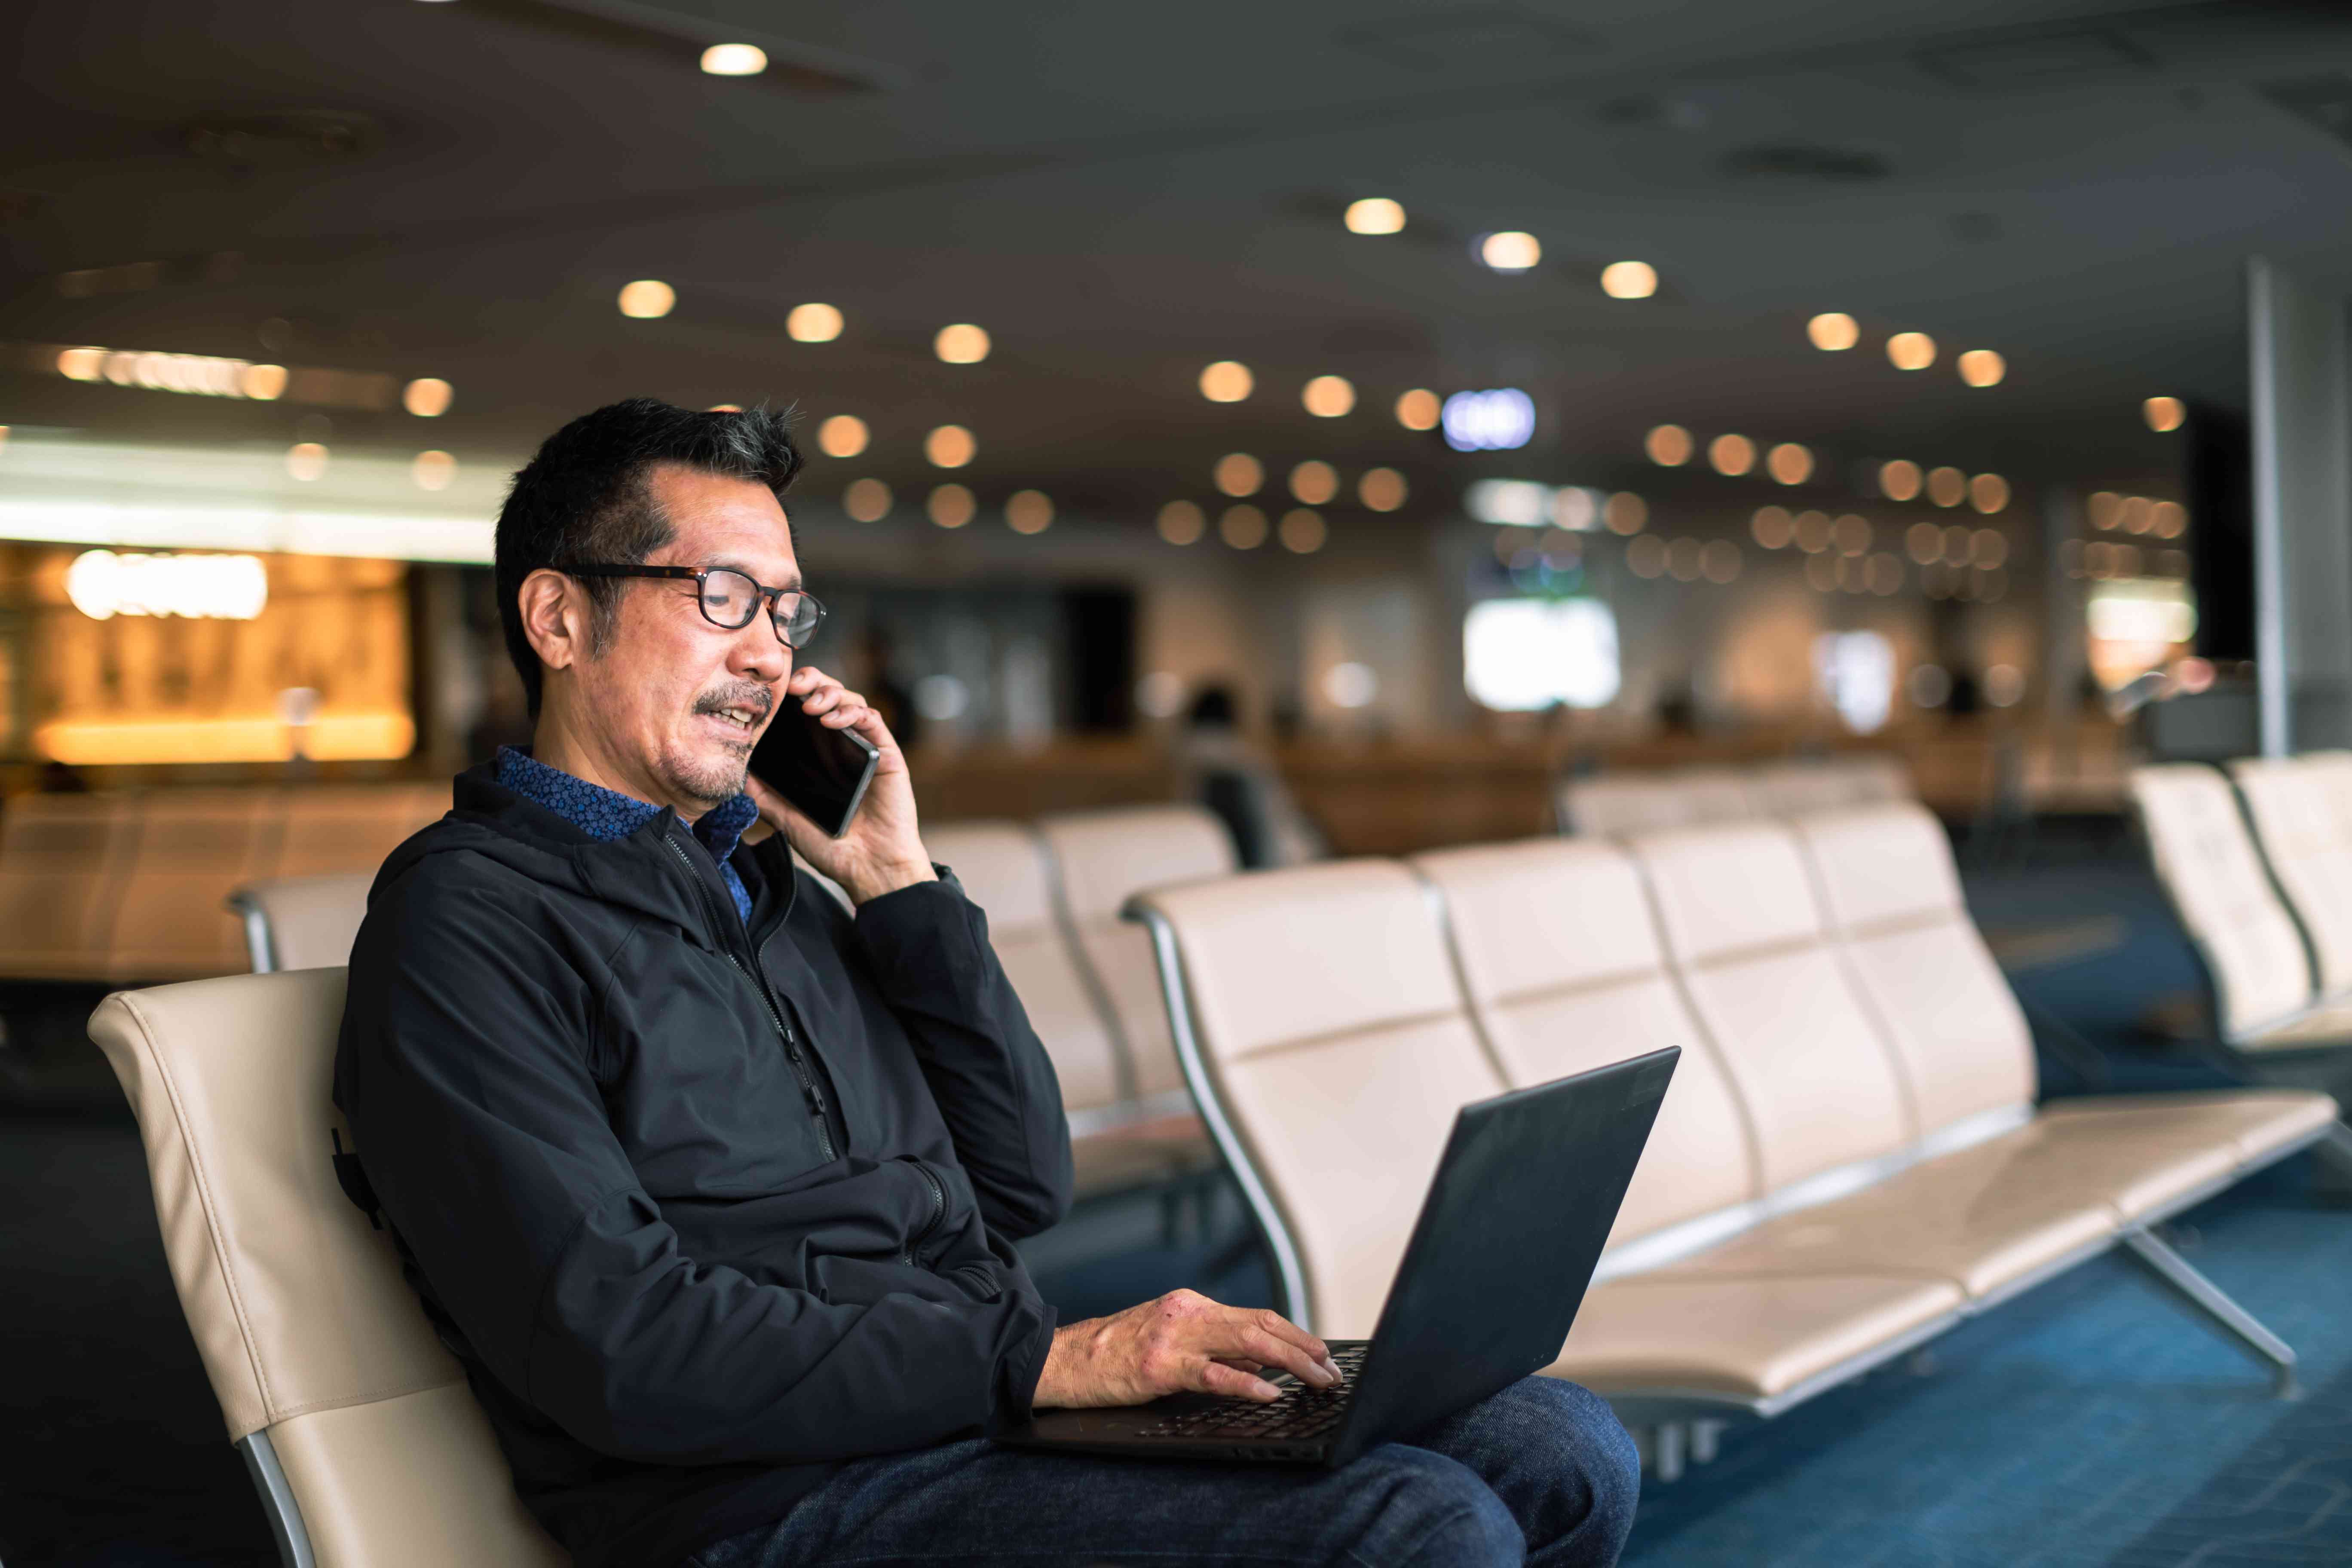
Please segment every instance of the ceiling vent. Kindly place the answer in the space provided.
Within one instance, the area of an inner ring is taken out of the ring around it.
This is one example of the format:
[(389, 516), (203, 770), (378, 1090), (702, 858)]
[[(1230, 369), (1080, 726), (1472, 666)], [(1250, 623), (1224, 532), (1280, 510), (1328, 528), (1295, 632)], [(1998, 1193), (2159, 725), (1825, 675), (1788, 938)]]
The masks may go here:
[(1803, 143), (1755, 143), (1730, 151), (1720, 160), (1723, 172), (1734, 178), (1773, 179), (1827, 184), (1856, 184), (1885, 179), (1895, 171), (1882, 155), (1866, 150)]
[(2121, 32), (2110, 28), (2085, 27), (1988, 37), (1918, 51), (1914, 59), (1926, 73), (1960, 87), (1981, 89), (2041, 89), (2090, 80), (2144, 74), (2154, 68), (2157, 61), (2143, 47)]
[(2332, 74), (2264, 83), (2261, 89), (2263, 96), (2280, 107), (2315, 126), (2338, 141), (2352, 144), (2352, 75)]
[(1467, 7), (1442, 16), (1402, 17), (1350, 26), (1335, 34), (1337, 43), (1394, 65), (1427, 71), (1485, 70), (1555, 60), (1562, 56), (1589, 54), (1602, 47), (1598, 36), (1549, 17), (1525, 13), (1509, 6)]

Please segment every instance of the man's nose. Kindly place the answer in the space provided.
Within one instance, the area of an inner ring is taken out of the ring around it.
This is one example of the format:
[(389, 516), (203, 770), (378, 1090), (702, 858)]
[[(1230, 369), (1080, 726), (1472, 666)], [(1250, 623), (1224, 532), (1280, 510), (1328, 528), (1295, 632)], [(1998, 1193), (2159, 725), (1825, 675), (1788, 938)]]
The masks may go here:
[(769, 615), (760, 615), (738, 633), (730, 648), (730, 669), (746, 679), (766, 681), (781, 680), (791, 670), (793, 651), (783, 641)]

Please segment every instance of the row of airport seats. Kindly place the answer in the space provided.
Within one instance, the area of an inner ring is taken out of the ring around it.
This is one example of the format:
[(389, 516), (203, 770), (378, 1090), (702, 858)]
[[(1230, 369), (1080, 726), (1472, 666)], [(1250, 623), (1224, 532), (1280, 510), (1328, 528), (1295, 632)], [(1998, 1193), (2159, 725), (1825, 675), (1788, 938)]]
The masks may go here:
[(1673, 1044), (1685, 1053), (1590, 1293), (1552, 1373), (1593, 1386), (1649, 1437), (1654, 1464), (1671, 1477), (1693, 1440), (1710, 1446), (1726, 1420), (1776, 1415), (2107, 1247), (2122, 1245), (2291, 1383), (2294, 1353), (2164, 1245), (2154, 1224), (2336, 1129), (2336, 1106), (2321, 1093), (2273, 1089), (2074, 1100), (2037, 1107), (2034, 1058), (2025, 1020), (1968, 915), (1944, 831), (1923, 807), (1895, 804), (1633, 836), (1624, 844), (1556, 838), (1287, 869), (1155, 891), (1130, 907), (1151, 930), (1187, 1074), (1275, 1252), (1286, 1309), (1326, 1335), (1370, 1332), (1457, 1106)]
[(1916, 798), (1909, 778), (1899, 759), (1885, 753), (1860, 752), (1811, 761), (1778, 762), (1751, 767), (1696, 766), (1650, 772), (1613, 771), (1565, 780), (1555, 797), (1555, 819), (1562, 832), (1576, 836), (1612, 837), (1710, 823), (1791, 816), (1836, 807)]
[(373, 871), (400, 841), (448, 809), (448, 785), (432, 784), (186, 789), (15, 797), (0, 812), (0, 979), (83, 982), (151, 982), (235, 973), (247, 967), (245, 938), (226, 903), (232, 891), (248, 883)]
[(2131, 778), (2132, 797), (2155, 870), (2206, 970), (2210, 987), (2213, 1043), (2261, 1075), (2289, 1058), (2336, 1057), (2352, 1042), (2352, 752), (2321, 752), (2295, 757), (2241, 759), (2220, 770), (2201, 763), (2168, 763), (2137, 769)]

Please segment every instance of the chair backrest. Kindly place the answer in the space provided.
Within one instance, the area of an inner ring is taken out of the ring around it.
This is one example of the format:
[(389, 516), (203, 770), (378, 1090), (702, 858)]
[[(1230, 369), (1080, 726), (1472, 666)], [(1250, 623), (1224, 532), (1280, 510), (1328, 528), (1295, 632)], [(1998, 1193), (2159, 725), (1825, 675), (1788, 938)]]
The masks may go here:
[(1412, 862), (1443, 899), (1454, 951), (1474, 1016), (1511, 1087), (1527, 1087), (1675, 1044), (1684, 1053), (1611, 1237), (1612, 1247), (1755, 1198), (1756, 1163), (1742, 1114), (1710, 1042), (1692, 1017), (1669, 973), (1640, 875), (1623, 851), (1601, 842), (1551, 839), (1432, 852)]
[(1621, 837), (1639, 833), (1748, 818), (1757, 811), (1739, 775), (1726, 768), (1696, 767), (1654, 773), (1613, 773), (1570, 780), (1560, 787), (1557, 811), (1564, 829), (1576, 836)]
[(2031, 1032), (2021, 1008), (1968, 913), (1948, 839), (1934, 816), (1916, 805), (1890, 804), (1838, 809), (1798, 817), (1790, 824), (1812, 869), (1831, 931), (1895, 1050), (1916, 1123), (1927, 1135), (1993, 1111), (2025, 1111), (2036, 1093), (2036, 1073)]
[(1903, 759), (1890, 752), (1864, 752), (1845, 754), (1832, 759), (1828, 765), (1843, 779), (1847, 803), (1859, 804), (1916, 800), (1916, 789)]
[(1056, 1070), (1067, 1110), (1080, 1113), (1113, 1106), (1130, 1096), (1111, 1031), (1075, 960), (1054, 910), (1046, 865), (1036, 836), (1019, 823), (975, 820), (925, 830), (927, 847), (937, 861), (952, 870), (969, 896), (987, 915), (991, 942)]
[(1138, 900), (1166, 926), (1181, 966), (1178, 985), (1216, 1103), (1298, 1251), (1313, 1326), (1320, 1333), (1361, 1338), (1372, 1330), (1457, 1108), (1505, 1088), (1463, 1007), (1434, 907), (1412, 872), (1392, 861), (1347, 860), (1164, 888)]
[(1759, 816), (1785, 817), (1843, 805), (1849, 800), (1849, 781), (1845, 774), (1827, 762), (1768, 763), (1754, 770), (1746, 780), (1748, 797)]
[(242, 927), (226, 908), (233, 890), (268, 875), (278, 844), (279, 798), (275, 792), (257, 789), (199, 789), (152, 793), (135, 797), (136, 841), (108, 942), (108, 975), (117, 980), (145, 982), (235, 973), (248, 963)]
[(11, 798), (0, 813), (0, 976), (15, 978), (98, 980), (106, 976), (106, 947), (136, 836), (126, 796), (119, 795), (30, 795)]
[(334, 875), (268, 879), (237, 889), (227, 901), (232, 911), (243, 920), (249, 964), (256, 973), (345, 965), (366, 910), (374, 871)]
[(342, 1126), (329, 1092), (345, 981), (341, 968), (206, 980), (110, 995), (91, 1017), (90, 1033), (118, 1074), (140, 1123), (169, 1268), (232, 1439), (271, 1458), (298, 1511), (279, 1528), (302, 1532), (321, 1568), (379, 1568), (428, 1562), (478, 1568), (561, 1564), (564, 1560), (516, 1500), (507, 1465), (454, 1360), (440, 1347), (387, 1242), (341, 1194), (332, 1172), (331, 1130)]
[(2220, 1028), (2229, 1037), (2248, 1035), (2307, 1005), (2314, 998), (2314, 980), (2302, 938), (2273, 884), (2229, 781), (2219, 771), (2198, 763), (2141, 766), (2131, 773), (2130, 789), (2157, 873), (2213, 982)]
[(1779, 825), (1754, 824), (1685, 829), (1636, 837), (1630, 846), (1653, 890), (1667, 950), (1697, 1016), (1718, 1047), (1756, 1137), (1762, 1187), (1770, 1195), (1803, 1180), (1900, 1152), (1915, 1135), (1892, 1054), (1830, 947), (1818, 905), (1791, 834)]
[(1146, 932), (1119, 919), (1119, 911), (1133, 895), (1155, 887), (1232, 874), (1238, 865), (1233, 840), (1222, 823), (1206, 810), (1192, 805), (1162, 805), (1060, 814), (1041, 817), (1036, 825), (1047, 847), (1065, 911), (1081, 959), (1110, 1007), (1130, 1059), (1138, 1096), (1148, 1099), (1181, 1094), (1185, 1087), (1168, 1026), (1166, 1005)]
[(423, 784), (359, 785), (305, 785), (277, 793), (275, 808), (282, 814), (282, 836), (276, 860), (267, 874), (274, 879), (300, 879), (344, 873), (373, 873), (399, 843), (448, 812), (451, 787), (444, 781)]
[(2326, 758), (2247, 758), (2230, 763), (2229, 769), (2272, 875), (2305, 936), (2317, 967), (2318, 990), (2330, 994), (2352, 989), (2352, 820), (2338, 809), (2331, 790), (2334, 763)]

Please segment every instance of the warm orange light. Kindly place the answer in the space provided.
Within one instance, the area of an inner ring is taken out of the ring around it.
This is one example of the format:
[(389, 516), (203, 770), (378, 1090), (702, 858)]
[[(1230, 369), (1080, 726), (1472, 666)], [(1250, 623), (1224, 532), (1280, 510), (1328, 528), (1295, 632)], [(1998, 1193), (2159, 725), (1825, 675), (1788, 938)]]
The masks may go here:
[(2086, 506), (2088, 519), (2095, 528), (2104, 531), (2112, 530), (2117, 526), (2120, 519), (2122, 498), (2115, 492), (2102, 490), (2094, 492), (2087, 498)]
[(1832, 537), (1839, 553), (1848, 556), (1860, 556), (1870, 548), (1874, 531), (1868, 520), (1857, 514), (1845, 514), (1837, 518), (1832, 527)]
[(893, 504), (893, 494), (887, 484), (877, 479), (866, 478), (853, 481), (844, 491), (843, 509), (853, 520), (862, 522), (878, 521), (887, 515)]
[(992, 347), (990, 336), (982, 327), (969, 323), (956, 323), (941, 328), (934, 337), (934, 352), (942, 363), (960, 364), (980, 363), (987, 358)]
[(626, 284), (618, 291), (617, 302), (621, 314), (635, 319), (657, 319), (669, 313), (676, 304), (676, 290), (667, 282), (656, 279), (639, 279)]
[(2158, 500), (2153, 507), (2153, 532), (2160, 538), (2168, 539), (2178, 538), (2185, 531), (2188, 522), (2188, 515), (2181, 504), (2171, 500)]
[(833, 341), (840, 335), (844, 327), (844, 315), (835, 306), (821, 302), (807, 302), (796, 306), (788, 313), (785, 323), (787, 333), (796, 342), (815, 343)]
[(1943, 531), (1938, 526), (1931, 522), (1920, 521), (1911, 525), (1906, 533), (1906, 549), (1914, 561), (1923, 565), (1937, 561), (1943, 553)]
[(1724, 434), (1714, 438), (1708, 446), (1708, 459), (1711, 467), (1720, 474), (1736, 477), (1747, 474), (1753, 468), (1756, 458), (1756, 447), (1752, 440), (1739, 434)]
[(1668, 549), (1665, 542), (1653, 535), (1644, 534), (1632, 540), (1625, 549), (1626, 566), (1637, 576), (1647, 579), (1654, 579), (1663, 574), (1666, 566)]
[(976, 440), (969, 429), (958, 425), (944, 425), (934, 429), (926, 437), (924, 447), (925, 458), (934, 466), (951, 468), (967, 466), (977, 454)]
[(2002, 476), (1992, 473), (1976, 475), (1969, 483), (1969, 500), (1974, 510), (1988, 515), (2000, 512), (2007, 507), (2011, 498), (2011, 487)]
[(1982, 388), (1997, 384), (2004, 379), (2006, 372), (2005, 358), (1995, 351), (1979, 349), (1964, 352), (1955, 363), (1961, 379), (1969, 386)]
[(1907, 459), (1896, 459), (1883, 464), (1878, 471), (1878, 485), (1881, 494), (1887, 499), (1899, 502), (1907, 502), (1916, 498), (1923, 489), (1924, 478), (1919, 465)]
[(436, 417), (446, 413), (452, 404), (454, 393), (450, 383), (440, 378), (425, 377), (410, 381), (403, 391), (403, 405), (410, 415), (421, 417)]
[[(95, 766), (177, 763), (284, 762), (294, 758), (297, 731), (276, 715), (240, 718), (108, 721), (58, 721), (37, 727), (32, 738), (36, 753), (68, 764)], [(397, 759), (407, 756), (415, 740), (414, 720), (405, 712), (320, 713), (299, 731), (301, 754), (320, 761)]]
[(290, 446), (286, 455), (286, 467), (290, 477), (301, 482), (314, 481), (323, 476), (329, 462), (329, 450), (325, 445), (315, 442), (300, 442)]
[(1937, 506), (1947, 508), (1958, 506), (1968, 498), (1968, 477), (1958, 468), (1947, 466), (1936, 468), (1928, 472), (1926, 480), (1928, 499)]
[(2001, 566), (2007, 557), (2009, 546), (2004, 535), (1992, 528), (1976, 530), (1972, 537), (1969, 556), (1974, 564), (1981, 568), (1990, 569)]
[(1156, 529), (1161, 538), (1171, 545), (1187, 546), (1196, 542), (1202, 537), (1206, 527), (1205, 514), (1198, 505), (1186, 500), (1168, 502), (1160, 509), (1156, 519)]
[(1267, 537), (1268, 522), (1265, 512), (1253, 505), (1243, 503), (1226, 509), (1219, 520), (1219, 536), (1231, 547), (1240, 550), (1252, 550), (1263, 544)]
[(1809, 340), (1817, 349), (1829, 352), (1841, 352), (1853, 348), (1859, 340), (1859, 328), (1853, 317), (1843, 312), (1832, 311), (1819, 314), (1810, 320), (1806, 328)]
[(1815, 467), (1813, 456), (1806, 447), (1795, 443), (1782, 443), (1773, 447), (1767, 455), (1766, 468), (1770, 477), (1779, 483), (1791, 486), (1802, 483), (1811, 478)]
[(1484, 236), (1479, 243), (1478, 258), (1491, 269), (1507, 272), (1523, 271), (1533, 268), (1541, 260), (1542, 247), (1536, 237), (1522, 231), (1500, 231)]
[(1339, 486), (1337, 471), (1328, 463), (1309, 459), (1296, 466), (1289, 475), (1289, 488), (1294, 498), (1308, 506), (1320, 506), (1328, 503), (1338, 492)]
[(1425, 431), (1435, 428), (1439, 422), (1442, 410), (1442, 401), (1435, 393), (1427, 389), (1415, 388), (1402, 394), (1395, 404), (1395, 416), (1400, 425), (1409, 429)]
[(274, 401), (282, 396), (289, 384), (289, 373), (285, 366), (268, 363), (247, 365), (238, 375), (240, 388), (247, 398), (257, 401)]
[(1648, 520), (1648, 509), (1643, 498), (1633, 492), (1615, 492), (1609, 496), (1602, 508), (1602, 518), (1605, 525), (1612, 531), (1622, 535), (1631, 535), (1640, 532)]
[(1328, 528), (1324, 519), (1315, 510), (1302, 507), (1286, 513), (1280, 521), (1278, 534), (1281, 544), (1292, 552), (1302, 554), (1311, 553), (1320, 549), (1328, 539)]
[(1408, 496), (1408, 486), (1404, 476), (1394, 468), (1376, 468), (1366, 471), (1358, 481), (1358, 495), (1361, 504), (1370, 510), (1381, 512), (1393, 511), (1402, 506)]
[(1914, 371), (1925, 369), (1933, 363), (1937, 355), (1937, 346), (1933, 339), (1924, 332), (1907, 331), (1895, 334), (1888, 341), (1886, 351), (1890, 363), (1900, 370)]
[(1199, 388), (1204, 398), (1215, 403), (1234, 403), (1246, 399), (1254, 390), (1254, 376), (1248, 367), (1239, 362), (1227, 360), (1215, 362), (1203, 368), (1199, 376)]
[(1319, 417), (1340, 417), (1350, 412), (1355, 405), (1356, 395), (1352, 384), (1343, 377), (1334, 374), (1325, 374), (1314, 378), (1307, 383), (1302, 393), (1302, 403), (1308, 413)]
[(845, 458), (860, 455), (869, 445), (869, 429), (860, 417), (845, 414), (830, 416), (819, 425), (817, 432), (818, 447), (827, 457)]
[(1234, 498), (1255, 494), (1264, 483), (1264, 467), (1257, 458), (1246, 453), (1232, 453), (1219, 459), (1213, 469), (1213, 482), (1222, 493)]
[(100, 347), (71, 347), (61, 351), (57, 357), (57, 370), (61, 375), (81, 382), (95, 382), (101, 379), (103, 364), (109, 352)]
[(1696, 448), (1695, 439), (1689, 430), (1678, 425), (1664, 424), (1650, 429), (1644, 440), (1644, 451), (1654, 462), (1664, 467), (1678, 467), (1689, 461)]
[(971, 489), (960, 484), (949, 483), (935, 487), (927, 499), (927, 512), (932, 521), (943, 529), (959, 529), (969, 523), (976, 513), (976, 499)]
[(1645, 299), (1654, 295), (1658, 287), (1658, 275), (1651, 264), (1637, 259), (1611, 263), (1601, 274), (1600, 281), (1603, 291), (1612, 298), (1623, 300)]
[(1727, 584), (1739, 576), (1743, 564), (1742, 554), (1737, 543), (1727, 540), (1717, 540), (1706, 544), (1701, 556), (1701, 573), (1707, 580), (1718, 584)]
[(2151, 430), (2161, 433), (2176, 431), (2182, 426), (2186, 418), (2186, 405), (2180, 398), (2170, 396), (2156, 396), (2145, 400), (2142, 409), (2144, 420)]
[(1345, 226), (1353, 234), (1376, 236), (1394, 234), (1402, 230), (1406, 218), (1404, 208), (1393, 199), (1382, 197), (1367, 197), (1350, 202), (1344, 215)]
[(1768, 505), (1758, 510), (1751, 518), (1751, 534), (1758, 545), (1769, 550), (1778, 550), (1787, 547), (1794, 538), (1794, 518), (1785, 508)]
[(1035, 535), (1049, 527), (1055, 517), (1055, 509), (1050, 498), (1040, 490), (1024, 489), (1013, 493), (1005, 502), (1006, 523), (1013, 531), (1025, 535)]
[(1797, 514), (1793, 521), (1795, 541), (1800, 550), (1809, 554), (1819, 554), (1829, 550), (1832, 534), (1832, 522), (1827, 513), (1808, 509)]
[(457, 463), (449, 452), (439, 450), (426, 450), (418, 453), (412, 462), (412, 477), (417, 487), (429, 491), (444, 490), (453, 482), (457, 471)]
[(769, 61), (765, 52), (756, 46), (741, 43), (722, 43), (709, 46), (700, 56), (700, 68), (707, 74), (733, 77), (758, 75), (764, 71)]

